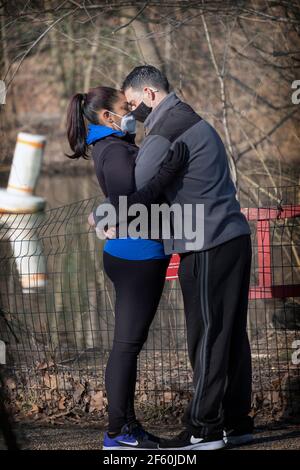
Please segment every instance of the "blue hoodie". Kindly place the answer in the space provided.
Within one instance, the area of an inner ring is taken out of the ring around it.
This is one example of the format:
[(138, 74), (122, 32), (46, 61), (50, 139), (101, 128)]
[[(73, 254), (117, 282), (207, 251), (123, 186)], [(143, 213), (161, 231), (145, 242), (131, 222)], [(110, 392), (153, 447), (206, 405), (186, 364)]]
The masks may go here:
[(88, 133), (86, 139), (86, 143), (89, 145), (100, 139), (101, 139), (113, 134), (119, 136), (126, 136), (124, 135), (126, 134), (121, 131), (115, 130), (107, 126), (101, 125), (97, 125), (90, 123), (88, 125)]

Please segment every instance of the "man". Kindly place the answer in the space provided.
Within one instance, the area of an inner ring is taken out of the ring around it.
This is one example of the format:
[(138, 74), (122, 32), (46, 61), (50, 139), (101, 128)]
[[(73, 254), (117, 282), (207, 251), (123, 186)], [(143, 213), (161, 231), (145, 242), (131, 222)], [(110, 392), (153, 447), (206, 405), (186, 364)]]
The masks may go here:
[[(181, 260), (178, 274), (182, 290), (186, 317), (188, 352), (194, 374), (193, 378), (195, 393), (185, 412), (183, 419), (186, 428), (172, 440), (161, 439), (159, 446), (166, 449), (217, 449), (224, 446), (223, 430), (227, 441), (235, 444), (251, 441), (253, 431), (253, 421), (248, 415), (251, 407), (251, 353), (246, 329), (251, 260), (251, 232), (248, 222), (241, 212), (239, 203), (236, 198), (236, 190), (231, 178), (225, 149), (221, 139), (214, 128), (197, 114), (189, 105), (183, 102), (170, 90), (168, 81), (164, 74), (153, 66), (147, 65), (135, 68), (124, 80), (122, 88), (133, 114), (137, 120), (144, 122), (145, 136), (136, 160), (135, 174), (137, 189), (141, 188), (157, 173), (166, 154), (176, 141), (183, 141), (189, 148), (189, 163), (183, 177), (177, 179), (164, 191), (168, 204), (191, 205), (194, 209), (198, 205), (204, 205), (204, 239), (200, 248), (190, 250), (184, 234), (179, 240), (172, 233), (170, 239), (164, 239), (165, 254), (180, 253)], [(194, 226), (199, 224), (193, 210), (189, 216)], [(186, 222), (175, 218), (174, 226)]]

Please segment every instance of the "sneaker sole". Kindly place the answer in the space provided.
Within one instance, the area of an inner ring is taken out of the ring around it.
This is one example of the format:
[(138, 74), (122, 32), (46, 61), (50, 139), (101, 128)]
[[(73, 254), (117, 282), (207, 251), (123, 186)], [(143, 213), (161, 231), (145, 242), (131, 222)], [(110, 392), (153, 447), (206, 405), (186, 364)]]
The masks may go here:
[(237, 445), (241, 445), (245, 444), (250, 443), (254, 440), (254, 438), (253, 434), (246, 434), (244, 435), (236, 436), (232, 436), (224, 437), (224, 440), (226, 444)]
[(222, 440), (206, 442), (202, 443), (194, 444), (188, 446), (182, 447), (165, 447), (167, 448), (158, 447), (158, 450), (218, 450), (222, 449), (226, 447), (226, 445), (223, 439)]

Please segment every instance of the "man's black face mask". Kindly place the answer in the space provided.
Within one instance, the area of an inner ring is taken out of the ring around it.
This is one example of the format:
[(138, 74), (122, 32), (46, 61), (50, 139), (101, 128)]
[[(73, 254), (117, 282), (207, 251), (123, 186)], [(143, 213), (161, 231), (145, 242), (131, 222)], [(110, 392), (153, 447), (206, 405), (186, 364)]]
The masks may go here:
[(152, 107), (147, 106), (143, 101), (139, 104), (135, 110), (131, 111), (131, 113), (135, 118), (137, 120), (141, 122), (144, 122), (148, 116), (152, 111)]

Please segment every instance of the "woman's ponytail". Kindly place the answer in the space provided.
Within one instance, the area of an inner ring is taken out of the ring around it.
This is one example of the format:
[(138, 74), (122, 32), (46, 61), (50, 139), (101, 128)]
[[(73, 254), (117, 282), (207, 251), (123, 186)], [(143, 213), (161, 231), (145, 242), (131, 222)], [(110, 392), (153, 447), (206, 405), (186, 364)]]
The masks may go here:
[(73, 95), (69, 104), (67, 114), (67, 135), (70, 147), (74, 153), (73, 155), (66, 155), (67, 157), (75, 159), (82, 157), (86, 159), (88, 158), (86, 138), (86, 126), (84, 120), (83, 110), (84, 102), (86, 99), (86, 94), (78, 93)]
[(66, 155), (67, 157), (75, 159), (82, 157), (88, 160), (88, 146), (86, 142), (87, 131), (85, 121), (96, 125), (99, 124), (98, 112), (102, 109), (112, 110), (120, 95), (120, 91), (109, 87), (100, 86), (95, 88), (90, 89), (88, 93), (78, 93), (73, 95), (69, 104), (67, 114), (67, 135), (70, 147), (74, 153), (73, 155)]

